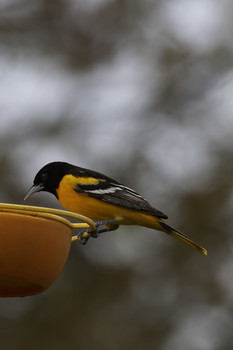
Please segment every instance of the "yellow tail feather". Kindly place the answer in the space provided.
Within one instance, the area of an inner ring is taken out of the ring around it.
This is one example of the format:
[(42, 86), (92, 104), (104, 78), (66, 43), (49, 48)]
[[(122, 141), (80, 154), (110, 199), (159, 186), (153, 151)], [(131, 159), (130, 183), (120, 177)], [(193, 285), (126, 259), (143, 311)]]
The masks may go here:
[(199, 251), (204, 255), (207, 256), (207, 250), (203, 247), (196, 243), (190, 239), (185, 235), (162, 221), (159, 223), (163, 230), (163, 232), (164, 232), (177, 239), (182, 241), (187, 244), (188, 244), (194, 248), (195, 249)]

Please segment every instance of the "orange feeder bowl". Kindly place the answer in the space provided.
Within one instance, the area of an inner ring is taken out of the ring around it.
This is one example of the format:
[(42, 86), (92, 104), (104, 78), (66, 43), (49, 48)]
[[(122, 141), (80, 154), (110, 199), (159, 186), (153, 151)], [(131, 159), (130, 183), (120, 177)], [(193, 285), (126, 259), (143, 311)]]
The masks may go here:
[[(95, 223), (90, 219), (78, 214), (61, 210), (28, 206), (5, 204), (0, 204), (0, 297), (20, 297), (32, 295), (40, 293), (46, 290), (57, 278), (61, 272), (67, 259), (72, 241), (78, 240), (77, 235), (72, 237), (72, 228), (90, 228), (95, 229)], [(72, 223), (59, 215), (75, 218), (83, 223)]]

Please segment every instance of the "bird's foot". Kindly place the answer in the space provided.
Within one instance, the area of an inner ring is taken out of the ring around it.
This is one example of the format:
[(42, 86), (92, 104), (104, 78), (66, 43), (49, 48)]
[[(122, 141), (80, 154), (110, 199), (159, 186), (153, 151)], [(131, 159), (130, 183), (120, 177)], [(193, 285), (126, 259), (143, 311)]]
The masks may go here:
[[(111, 231), (116, 230), (119, 226), (117, 219), (108, 219), (110, 220), (97, 221), (95, 222), (96, 226), (96, 229), (91, 231), (90, 229), (83, 230), (78, 233), (78, 239), (81, 244), (84, 245), (86, 244), (90, 237), (95, 238), (96, 238), (102, 233)], [(104, 227), (100, 229), (101, 226), (106, 226)]]
[(91, 236), (90, 234), (90, 230), (88, 228), (87, 230), (83, 230), (81, 231), (77, 234), (78, 240), (80, 244), (85, 245)]

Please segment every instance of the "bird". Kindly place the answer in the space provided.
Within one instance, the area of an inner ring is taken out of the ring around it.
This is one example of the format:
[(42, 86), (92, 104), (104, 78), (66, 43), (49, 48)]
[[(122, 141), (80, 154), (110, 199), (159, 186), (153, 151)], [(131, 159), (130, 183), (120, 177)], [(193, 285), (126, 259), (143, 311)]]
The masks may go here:
[(148, 201), (135, 191), (112, 178), (98, 172), (80, 167), (65, 162), (57, 161), (49, 163), (41, 168), (36, 175), (34, 179), (33, 184), (24, 198), (25, 200), (34, 193), (44, 191), (51, 193), (56, 197), (63, 207), (70, 211), (75, 212), (88, 217), (95, 221), (96, 226), (96, 230), (92, 231), (89, 228), (89, 236), (84, 236), (83, 230), (79, 234), (79, 243), (86, 244), (89, 237), (98, 237), (100, 233), (116, 230), (121, 225), (136, 225), (164, 232), (173, 237), (180, 240), (196, 249), (204, 255), (207, 255), (207, 250), (189, 238), (184, 234), (166, 223), (167, 215), (153, 207)]

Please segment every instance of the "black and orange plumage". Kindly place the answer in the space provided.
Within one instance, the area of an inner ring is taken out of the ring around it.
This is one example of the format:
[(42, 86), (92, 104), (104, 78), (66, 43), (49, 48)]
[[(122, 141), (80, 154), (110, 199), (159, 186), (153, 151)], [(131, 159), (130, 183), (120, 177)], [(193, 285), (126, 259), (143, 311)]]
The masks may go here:
[[(162, 231), (188, 244), (202, 253), (202, 254), (207, 255), (206, 249), (202, 247), (177, 230), (166, 223), (167, 216), (160, 211), (151, 206), (149, 202), (136, 192), (130, 188), (107, 176), (92, 170), (86, 169), (63, 162), (53, 162), (44, 166), (36, 175), (32, 186), (25, 198), (25, 199), (34, 193), (40, 191), (46, 191), (54, 194), (61, 204), (68, 210), (87, 216), (96, 221), (97, 227), (101, 224), (105, 224), (105, 228), (97, 232), (90, 232), (91, 235), (95, 236), (100, 232), (115, 230), (120, 225), (138, 225), (157, 230)], [(82, 239), (80, 235), (80, 241), (85, 243), (87, 239)]]

